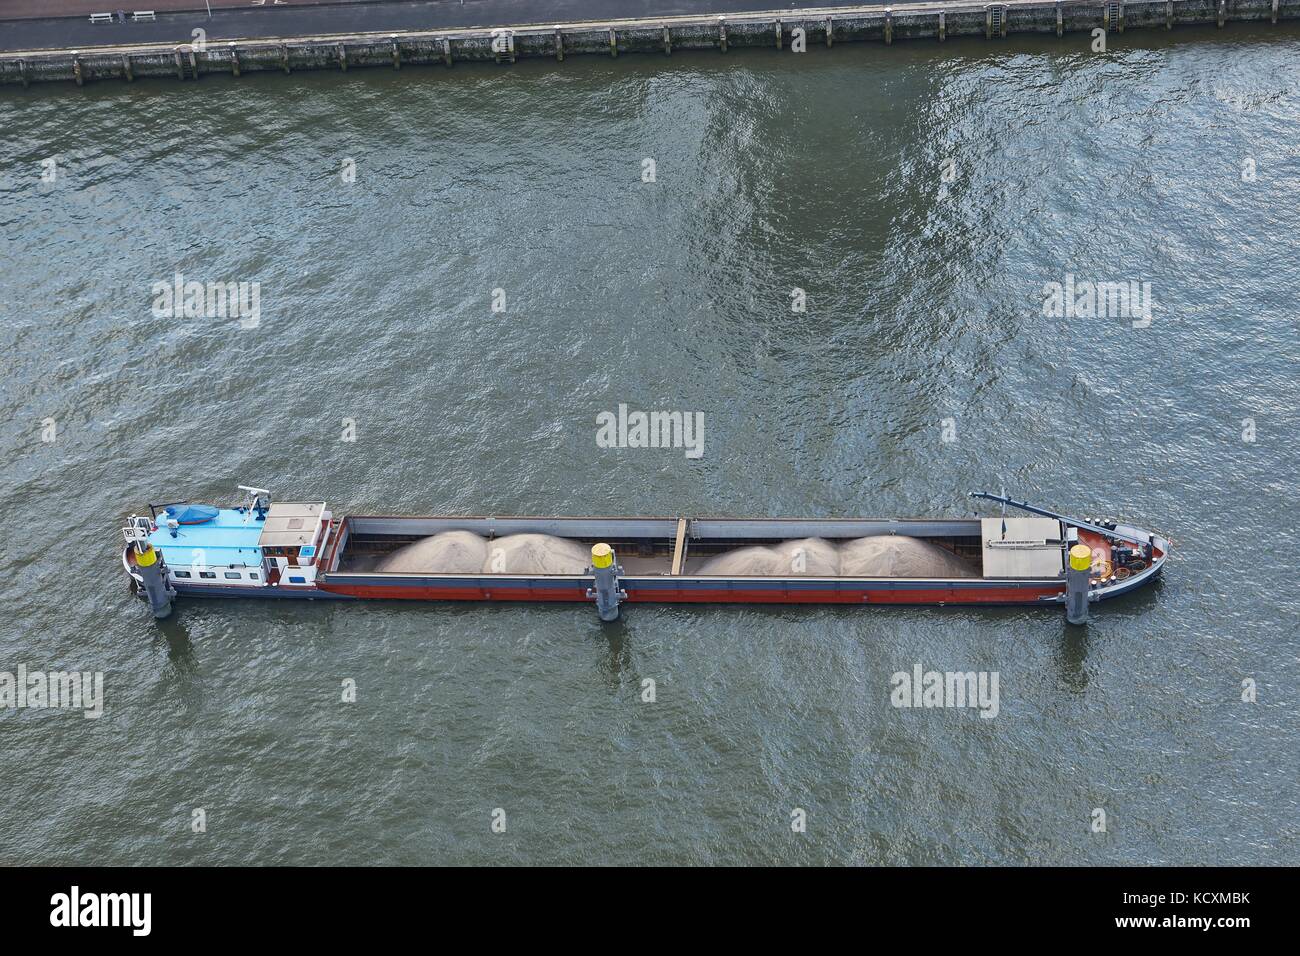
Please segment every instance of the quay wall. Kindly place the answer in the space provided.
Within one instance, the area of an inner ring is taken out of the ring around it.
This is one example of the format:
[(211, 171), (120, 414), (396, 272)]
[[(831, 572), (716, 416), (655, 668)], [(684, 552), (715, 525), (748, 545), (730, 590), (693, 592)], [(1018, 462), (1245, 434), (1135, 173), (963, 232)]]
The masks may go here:
[(636, 20), (588, 21), (549, 26), (527, 25), (410, 32), (88, 48), (83, 50), (48, 50), (0, 54), (0, 83), (127, 81), (151, 77), (193, 80), (208, 74), (241, 75), (246, 72), (282, 72), (441, 65), (448, 68), (461, 61), (511, 63), (522, 57), (562, 60), (571, 55), (673, 54), (678, 51), (765, 47), (789, 51), (799, 42), (808, 50), (848, 42), (889, 44), (901, 40), (978, 36), (994, 41), (1016, 33), (1056, 34), (1135, 29), (1174, 29), (1180, 25), (1213, 24), (1221, 28), (1235, 21), (1277, 22), (1300, 19), (1300, 0), (1140, 0), (1136, 2), (1101, 2), (1097, 0), (1009, 0), (1005, 3), (942, 2), (901, 6), (849, 6), (712, 16), (689, 16)]

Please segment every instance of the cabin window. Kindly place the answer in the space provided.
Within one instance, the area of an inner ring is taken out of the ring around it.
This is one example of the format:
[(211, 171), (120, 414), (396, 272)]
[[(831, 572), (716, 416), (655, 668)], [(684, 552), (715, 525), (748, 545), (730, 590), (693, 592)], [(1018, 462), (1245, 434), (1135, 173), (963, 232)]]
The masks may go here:
[(174, 573), (177, 578), (190, 578), (192, 574), (188, 571), (176, 571)]
[(249, 572), (249, 579), (254, 581), (259, 580), (259, 576), (257, 572)]
[(224, 573), (224, 578), (229, 579), (238, 580), (242, 578), (242, 575), (238, 572), (228, 571)]
[(289, 576), (289, 583), (301, 584), (305, 584), (306, 582), (304, 577), (300, 576)]
[(212, 579), (216, 577), (216, 573), (212, 571), (200, 571), (200, 577), (207, 579)]

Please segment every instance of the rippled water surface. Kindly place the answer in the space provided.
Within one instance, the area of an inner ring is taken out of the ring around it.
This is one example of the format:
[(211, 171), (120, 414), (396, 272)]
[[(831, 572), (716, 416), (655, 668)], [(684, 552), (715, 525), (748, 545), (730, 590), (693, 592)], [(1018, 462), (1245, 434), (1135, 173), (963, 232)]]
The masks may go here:
[[(108, 704), (99, 721), (60, 711), (0, 711), (0, 862), (215, 863), (1117, 863), (1298, 862), (1296, 502), (1300, 257), (1300, 38), (1294, 31), (1234, 24), (1231, 31), (1130, 32), (1102, 56), (1085, 39), (838, 47), (797, 57), (761, 51), (482, 66), (0, 91), (0, 597), (0, 668), (103, 670)], [(149, 500), (231, 501), (240, 481), (362, 513), (938, 515), (971, 513), (966, 490), (997, 486), (1069, 512), (1120, 516), (1171, 535), (1177, 548), (1164, 580), (1144, 593), (1099, 607), (1086, 631), (1069, 629), (1056, 610), (856, 609), (634, 606), (611, 628), (582, 606), (306, 605), (184, 601), (161, 628), (129, 596), (116, 554), (120, 519)], [(595, 447), (595, 415), (618, 405), (704, 412), (706, 453)], [(922, 667), (1000, 673), (1001, 714), (891, 708), (890, 674)], [(153, 316), (151, 285), (174, 277), (260, 282), (261, 324)], [(1065, 278), (1151, 282), (1153, 323), (1044, 316), (1042, 286)], [(794, 807), (808, 810), (808, 833), (790, 831)], [(1108, 832), (1089, 832), (1093, 808), (1106, 809)], [(1244, 679), (1258, 682), (1258, 703), (1241, 702)], [(793, 288), (807, 291), (807, 312), (791, 312)], [(358, 683), (356, 704), (339, 701), (346, 678)], [(506, 833), (490, 831), (493, 808), (506, 810)]]

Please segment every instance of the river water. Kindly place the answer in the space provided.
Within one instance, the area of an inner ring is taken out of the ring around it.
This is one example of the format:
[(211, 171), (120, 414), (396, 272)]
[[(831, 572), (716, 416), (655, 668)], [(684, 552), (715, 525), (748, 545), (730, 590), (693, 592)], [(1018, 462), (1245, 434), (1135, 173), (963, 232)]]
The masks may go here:
[[(1300, 40), (1295, 30), (1233, 24), (1230, 31), (1129, 32), (1095, 55), (1084, 38), (837, 46), (798, 57), (769, 50), (420, 69), (36, 88), (0, 92), (0, 297), (4, 371), (0, 405), (0, 669), (103, 671), (103, 717), (51, 709), (0, 709), (0, 863), (1300, 863), (1296, 690), (1297, 290), (1300, 286)], [(121, 518), (152, 500), (237, 501), (237, 482), (359, 513), (923, 516), (973, 513), (967, 490), (997, 487), (1069, 513), (1114, 515), (1169, 534), (1177, 546), (1163, 582), (1097, 609), (1086, 631), (1067, 627), (1059, 611), (634, 606), (609, 627), (589, 607), (186, 602), (160, 627), (128, 593), (117, 555)], [(999, 713), (890, 706), (891, 675), (915, 668), (998, 673)], [(704, 413), (704, 450), (597, 447), (596, 416), (619, 406)], [(258, 322), (162, 314), (153, 286), (185, 280), (257, 283)], [(1046, 284), (1149, 282), (1150, 315), (1046, 315)]]

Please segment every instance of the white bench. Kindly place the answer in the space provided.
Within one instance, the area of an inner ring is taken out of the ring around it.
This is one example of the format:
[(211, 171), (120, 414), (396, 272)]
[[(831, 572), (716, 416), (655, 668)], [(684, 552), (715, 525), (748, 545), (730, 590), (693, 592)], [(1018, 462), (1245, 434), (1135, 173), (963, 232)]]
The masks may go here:
[(94, 23), (109, 23), (113, 22), (113, 13), (96, 13), (90, 15), (89, 22)]
[(135, 11), (132, 15), (133, 22), (144, 21), (156, 21), (155, 11)]

